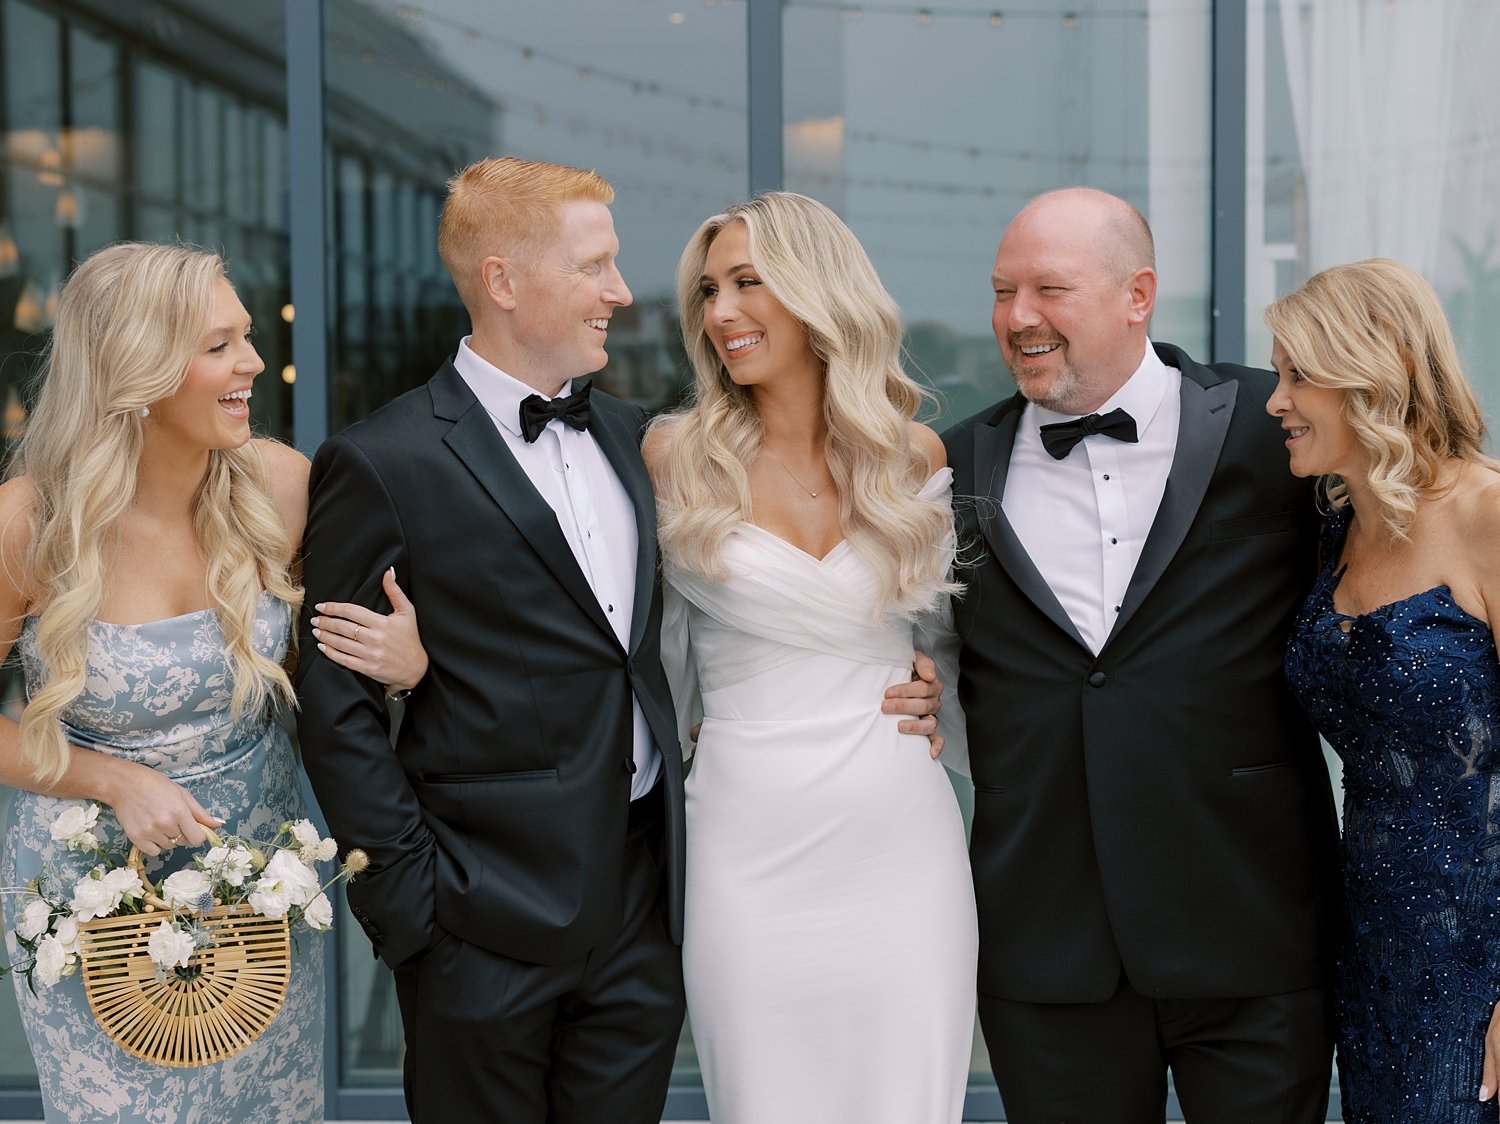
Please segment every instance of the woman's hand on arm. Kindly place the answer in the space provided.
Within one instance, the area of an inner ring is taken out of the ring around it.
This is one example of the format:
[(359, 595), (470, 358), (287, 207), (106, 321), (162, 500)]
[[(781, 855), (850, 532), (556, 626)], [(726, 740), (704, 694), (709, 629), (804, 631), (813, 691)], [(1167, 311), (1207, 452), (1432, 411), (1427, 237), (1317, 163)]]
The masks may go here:
[(393, 610), (387, 616), (353, 603), (323, 602), (316, 606), (319, 615), (312, 619), (313, 631), (320, 652), (337, 663), (383, 684), (389, 694), (410, 690), (426, 675), (429, 659), (421, 644), (415, 608), (398, 585), (393, 568), (384, 573), (382, 583)]

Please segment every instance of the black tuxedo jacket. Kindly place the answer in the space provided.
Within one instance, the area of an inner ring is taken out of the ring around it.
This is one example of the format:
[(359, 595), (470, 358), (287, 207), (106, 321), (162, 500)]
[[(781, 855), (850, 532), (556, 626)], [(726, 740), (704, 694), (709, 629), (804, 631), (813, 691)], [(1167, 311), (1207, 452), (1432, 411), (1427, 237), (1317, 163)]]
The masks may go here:
[(1283, 650), (1289, 626), (1315, 575), (1316, 516), (1310, 488), (1290, 475), (1278, 425), (1262, 408), (1273, 383), (1267, 371), (1196, 364), (1177, 348), (1159, 345), (1160, 358), (1182, 372), (1180, 435), (1163, 498), (1111, 634), (1098, 656), (1091, 653), (1012, 530), (1001, 505), (1022, 399), (1019, 395), (954, 427), (944, 437), (952, 467), (967, 591), (954, 605), (961, 647), (959, 693), (966, 715), (976, 793), (971, 850), (981, 929), (980, 990), (1001, 998), (1033, 1002), (1092, 1002), (1112, 995), (1123, 969), (1143, 994), (1185, 998), (1223, 998), (1281, 993), (1319, 984), (1326, 961), (1337, 831), (1326, 770), (1316, 736), (1284, 685)]
[[(450, 361), (423, 387), (405, 394), (325, 443), (314, 458), (304, 556), (305, 603), (297, 680), (303, 758), (320, 804), (340, 845), (366, 849), (373, 863), (347, 887), (350, 906), (383, 959), (395, 967), (436, 942), (443, 931), (512, 958), (551, 965), (581, 956), (620, 924), (621, 869), (632, 775), (632, 697), (639, 699), (662, 756), (666, 803), (666, 900), (668, 931), (680, 942), (684, 851), (681, 759), (670, 697), (658, 654), (662, 595), (657, 577), (654, 500), (638, 447), (644, 413), (596, 389), (591, 430), (634, 504), (639, 543), (630, 644), (620, 645), (555, 519)], [(350, 600), (388, 612), (379, 577), (391, 565), (416, 609), (431, 669), (409, 698), (393, 752), (382, 687), (318, 654), (306, 620), (319, 600)]]

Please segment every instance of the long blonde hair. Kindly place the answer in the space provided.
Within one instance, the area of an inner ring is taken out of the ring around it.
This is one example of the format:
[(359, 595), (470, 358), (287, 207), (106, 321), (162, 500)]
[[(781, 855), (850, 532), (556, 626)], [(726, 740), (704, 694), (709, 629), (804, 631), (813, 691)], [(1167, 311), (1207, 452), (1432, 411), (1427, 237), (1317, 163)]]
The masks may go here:
[[(211, 320), (214, 282), (226, 278), (223, 262), (214, 254), (183, 246), (122, 242), (99, 251), (78, 266), (63, 289), (37, 400), (9, 473), (27, 476), (34, 494), (24, 575), (42, 603), (35, 640), (46, 678), (20, 719), (22, 753), (41, 781), (53, 783), (65, 772), (70, 752), (59, 721), (61, 713), (84, 689), (90, 625), (103, 600), (120, 522), (135, 494), (146, 423), (139, 409), (176, 392)], [(288, 570), (295, 547), (272, 502), (261, 454), (249, 444), (236, 449), (210, 450), (208, 469), (192, 501), (194, 529), (208, 562), (207, 585), (225, 639), (235, 715), (252, 712), (272, 698), (292, 702), (293, 690), (284, 669), (255, 650), (254, 619), (262, 588), (295, 608), (302, 597)]]
[(730, 223), (745, 224), (752, 263), (766, 289), (805, 327), (811, 348), (825, 366), (823, 413), (827, 428), (825, 456), (840, 495), (840, 522), (845, 537), (873, 568), (879, 581), (879, 609), (911, 615), (933, 606), (940, 595), (958, 588), (946, 580), (946, 563), (937, 547), (952, 533), (951, 513), (944, 503), (919, 499), (917, 493), (929, 468), (924, 454), (910, 443), (909, 425), (926, 394), (900, 367), (901, 315), (854, 235), (829, 208), (794, 192), (771, 192), (732, 206), (705, 221), (687, 244), (677, 269), (683, 340), (696, 380), (689, 406), (652, 424), (669, 427), (655, 474), (661, 544), (679, 566), (719, 581), (727, 576), (721, 547), (740, 522), (752, 516), (747, 466), (755, 459), (763, 439), (763, 425), (749, 390), (732, 382), (704, 329), (704, 296), (699, 283), (711, 242)]
[[(1453, 459), (1496, 466), (1484, 453), (1485, 425), (1475, 394), (1464, 374), (1458, 350), (1440, 301), (1430, 285), (1412, 268), (1391, 259), (1374, 258), (1324, 269), (1267, 308), (1264, 320), (1295, 366), (1312, 385), (1344, 390), (1343, 415), (1372, 462), (1367, 483), (1380, 519), (1395, 536), (1404, 537), (1413, 520), (1421, 493), (1435, 486), (1445, 462)], [(1345, 500), (1344, 483), (1335, 476), (1319, 481), (1324, 497), (1336, 506)]]

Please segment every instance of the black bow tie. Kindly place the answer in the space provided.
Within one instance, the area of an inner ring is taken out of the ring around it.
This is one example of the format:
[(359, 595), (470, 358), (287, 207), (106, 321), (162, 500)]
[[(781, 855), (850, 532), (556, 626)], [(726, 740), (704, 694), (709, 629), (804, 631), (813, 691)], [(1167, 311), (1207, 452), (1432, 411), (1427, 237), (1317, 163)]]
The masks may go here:
[(1135, 419), (1123, 409), (1117, 408), (1104, 415), (1091, 414), (1072, 421), (1040, 426), (1041, 438), (1045, 449), (1055, 459), (1063, 459), (1084, 437), (1095, 434), (1102, 434), (1127, 443), (1136, 443), (1138, 439)]
[(551, 420), (556, 419), (580, 431), (587, 429), (591, 419), (591, 409), (589, 399), (592, 387), (592, 382), (585, 382), (577, 391), (565, 397), (548, 400), (537, 394), (530, 395), (520, 403), (519, 419), (522, 436), (530, 444), (536, 440)]

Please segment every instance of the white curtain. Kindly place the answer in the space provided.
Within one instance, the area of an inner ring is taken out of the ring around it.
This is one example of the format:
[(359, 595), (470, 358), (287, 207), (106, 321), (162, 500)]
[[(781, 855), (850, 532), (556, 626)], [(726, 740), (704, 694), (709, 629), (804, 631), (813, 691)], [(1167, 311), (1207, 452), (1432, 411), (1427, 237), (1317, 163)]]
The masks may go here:
[(1465, 0), (1284, 0), (1281, 11), (1282, 36), (1298, 147), (1306, 181), (1309, 270), (1376, 255), (1397, 258), (1432, 278), (1442, 246), (1444, 192), (1452, 155), (1451, 130), (1456, 82), (1463, 73), (1454, 66), (1462, 24), (1457, 9)]

